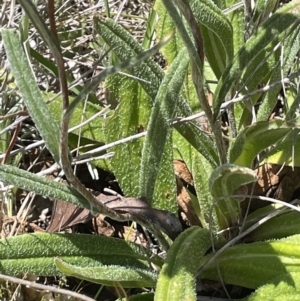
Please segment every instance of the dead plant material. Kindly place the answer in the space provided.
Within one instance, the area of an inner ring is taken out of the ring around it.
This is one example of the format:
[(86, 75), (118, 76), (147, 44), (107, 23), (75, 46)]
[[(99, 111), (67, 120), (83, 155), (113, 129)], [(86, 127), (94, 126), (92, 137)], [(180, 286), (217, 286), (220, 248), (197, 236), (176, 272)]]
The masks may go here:
[(187, 167), (187, 166), (183, 161), (175, 159), (173, 162), (174, 164), (175, 175), (180, 179), (185, 181), (186, 183), (190, 185), (194, 185), (194, 184), (191, 172), (189, 170)]
[[(291, 168), (293, 167), (267, 163), (256, 169), (258, 180), (252, 191), (252, 185), (248, 185), (248, 190), (250, 194), (251, 191), (253, 195), (265, 196), (269, 197), (286, 202), (290, 202), (295, 196), (296, 191), (300, 188), (300, 167)], [(250, 206), (250, 213), (256, 210), (270, 204), (261, 200), (253, 199), (252, 198)], [(245, 202), (241, 203), (243, 210), (246, 210), (249, 200), (248, 198)]]
[(178, 204), (182, 210), (183, 214), (182, 219), (189, 225), (196, 225), (201, 226), (201, 223), (198, 218), (193, 207), (192, 200), (187, 188), (194, 187), (193, 177), (187, 166), (183, 161), (179, 160), (174, 160), (174, 168), (176, 177), (177, 187), (177, 200)]
[(50, 223), (47, 229), (48, 232), (54, 232), (63, 230), (79, 223), (85, 223), (91, 220), (93, 216), (88, 209), (81, 208), (73, 204), (60, 200), (56, 200), (53, 207), (52, 211), (52, 215)]
[(191, 198), (187, 190), (183, 185), (180, 179), (176, 177), (177, 185), (177, 201), (184, 214), (183, 219), (187, 224), (188, 225), (196, 225), (201, 226), (201, 223), (194, 210)]

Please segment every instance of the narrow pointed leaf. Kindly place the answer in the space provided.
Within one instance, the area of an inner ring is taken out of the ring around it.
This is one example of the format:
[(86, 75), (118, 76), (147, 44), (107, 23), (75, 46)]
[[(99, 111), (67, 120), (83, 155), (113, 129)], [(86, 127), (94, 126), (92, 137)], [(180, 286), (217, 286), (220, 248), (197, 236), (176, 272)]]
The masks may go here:
[(59, 199), (67, 201), (77, 206), (86, 208), (90, 210), (93, 209), (87, 200), (82, 197), (76, 190), (69, 186), (53, 181), (47, 179), (29, 172), (20, 169), (12, 166), (4, 165), (0, 165), (0, 180), (8, 184), (13, 185), (17, 187), (25, 190), (32, 191), (40, 195), (46, 196), (55, 199)]
[(217, 78), (220, 78), (226, 67), (231, 61), (233, 57), (233, 34), (231, 24), (227, 18), (222, 12), (219, 8), (210, 1), (200, 1), (196, 0), (191, 2), (191, 7), (197, 20), (201, 24), (201, 28), (205, 46), (205, 52), (208, 60)]
[(59, 128), (44, 100), (41, 92), (38, 87), (26, 57), (22, 48), (18, 34), (14, 30), (8, 29), (2, 29), (2, 35), (4, 44), (10, 65), (14, 74), (18, 86), (22, 95), (27, 108), (36, 126), (44, 140), (47, 147), (57, 162), (59, 162)]
[[(148, 133), (144, 142), (141, 164), (140, 179), (141, 195), (146, 196), (150, 201), (152, 198), (156, 180), (161, 164), (161, 162), (167, 140), (171, 138), (170, 134), (171, 130), (170, 126), (170, 122), (175, 116), (177, 99), (186, 73), (189, 61), (184, 49), (183, 49), (175, 59), (171, 65), (162, 81), (153, 106), (148, 127)], [(172, 149), (169, 149), (170, 153), (165, 154), (173, 158), (173, 153)]]

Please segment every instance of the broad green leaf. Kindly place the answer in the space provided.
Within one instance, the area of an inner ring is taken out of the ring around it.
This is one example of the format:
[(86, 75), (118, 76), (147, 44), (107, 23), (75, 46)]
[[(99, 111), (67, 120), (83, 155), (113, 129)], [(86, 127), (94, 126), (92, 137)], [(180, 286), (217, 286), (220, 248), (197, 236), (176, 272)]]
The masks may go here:
[[(95, 24), (95, 28), (97, 32), (101, 37), (109, 46), (114, 47), (113, 51), (119, 59), (121, 61), (128, 60), (129, 58), (137, 56), (145, 51), (131, 35), (123, 28), (111, 19), (107, 19), (103, 21), (97, 18), (94, 19)], [(129, 73), (134, 75), (140, 82), (143, 88), (153, 101), (155, 98), (161, 81), (163, 77), (163, 72), (159, 66), (152, 59), (148, 58), (139, 64), (132, 67)]]
[[(102, 34), (105, 41), (109, 46), (115, 46), (114, 51), (119, 59), (120, 61), (127, 59), (130, 55), (142, 53), (143, 49), (131, 35), (120, 26), (112, 21), (107, 20), (105, 23), (95, 19), (95, 27), (98, 32)], [(164, 74), (160, 67), (151, 60), (146, 60), (141, 64), (130, 69), (128, 72), (138, 78), (141, 85), (145, 91), (150, 96), (151, 100), (151, 106), (155, 98)], [(199, 152), (201, 152), (213, 165), (217, 165), (218, 157), (215, 145), (208, 136), (199, 131), (193, 124), (185, 123), (174, 126)], [(188, 116), (192, 114), (189, 104), (185, 100), (180, 97), (178, 100), (177, 115), (181, 117)]]
[(278, 38), (278, 36), (296, 22), (297, 18), (297, 13), (291, 13), (292, 9), (299, 4), (298, 0), (290, 3), (278, 10), (265, 22), (261, 26), (258, 31), (257, 35), (252, 36), (234, 57), (232, 64), (227, 67), (219, 81), (216, 91), (213, 106), (213, 110), (216, 119), (219, 114), (220, 107), (231, 87), (236, 80), (247, 66), (249, 66), (259, 53), (270, 43)]
[(44, 140), (47, 147), (53, 156), (56, 162), (59, 162), (59, 129), (58, 125), (53, 118), (44, 100), (41, 92), (38, 87), (28, 62), (22, 48), (18, 35), (14, 30), (8, 29), (2, 29), (2, 35), (4, 44), (9, 62), (15, 77), (18, 86), (22, 95), (27, 108), (36, 126)]
[[(109, 143), (124, 138), (142, 131), (146, 128), (150, 109), (148, 97), (141, 88), (138, 82), (126, 77), (122, 75), (114, 75), (106, 81), (107, 87), (115, 97), (119, 99), (119, 104), (112, 116), (107, 119), (105, 128), (106, 142)], [(114, 157), (110, 160), (113, 171), (125, 195), (129, 195), (133, 197), (139, 197), (139, 176), (138, 167), (140, 166), (142, 146), (142, 140), (137, 140), (117, 146), (111, 149), (115, 152)]]
[(174, 242), (167, 254), (167, 257), (158, 278), (154, 301), (175, 301), (196, 300), (196, 286), (195, 279), (197, 271), (199, 267), (198, 263), (202, 257), (211, 245), (209, 231), (198, 227), (191, 227), (182, 233)]
[(275, 277), (270, 280), (265, 284), (259, 288), (253, 293), (248, 297), (241, 300), (245, 301), (262, 301), (260, 300), (269, 301), (281, 301), (283, 300), (296, 301), (300, 299), (300, 272), (287, 272)]
[(227, 18), (218, 7), (211, 2), (206, 0), (202, 1), (195, 0), (191, 2), (191, 7), (194, 13), (197, 20), (201, 25), (201, 30), (204, 41), (205, 47), (205, 53), (208, 60), (217, 78), (220, 78), (226, 67), (231, 61), (233, 57), (233, 37), (232, 28), (231, 24)]
[[(151, 111), (151, 114), (148, 126), (148, 132), (144, 142), (142, 154), (140, 174), (140, 195), (146, 196), (150, 202), (152, 199), (155, 185), (160, 168), (164, 169), (166, 167), (161, 164), (164, 151), (166, 156), (170, 157), (171, 168), (168, 169), (169, 174), (165, 173), (167, 178), (172, 178), (173, 170), (172, 164), (173, 153), (172, 146), (165, 150), (165, 146), (168, 140), (172, 141), (171, 133), (170, 122), (175, 116), (177, 99), (188, 67), (189, 60), (184, 49), (182, 49), (171, 65), (161, 83)], [(175, 186), (175, 178), (174, 180), (174, 188)]]
[(1, 262), (0, 271), (5, 274), (15, 276), (26, 273), (31, 273), (42, 276), (54, 276), (63, 274), (56, 267), (54, 260), (57, 257), (69, 264), (76, 265), (80, 267), (90, 268), (112, 266), (116, 266), (145, 270), (151, 272), (152, 270), (149, 266), (148, 261), (150, 257), (153, 263), (160, 266), (162, 265), (162, 260), (147, 250), (135, 244), (123, 240), (101, 236), (81, 234), (41, 233), (35, 233), (33, 234), (26, 234), (12, 237), (0, 240), (0, 258)]
[(109, 286), (121, 286), (125, 288), (150, 287), (154, 287), (157, 279), (157, 274), (153, 272), (146, 269), (137, 269), (131, 268), (124, 266), (110, 265), (106, 265), (91, 267), (84, 267), (73, 264), (69, 264), (65, 262), (59, 258), (55, 258), (55, 263), (58, 269), (65, 275), (74, 277), (85, 280), (87, 281)]
[(251, 167), (253, 161), (256, 156), (265, 149), (270, 146), (276, 143), (290, 132), (292, 131), (293, 125), (292, 123), (288, 123), (284, 121), (274, 119), (276, 120), (260, 122), (249, 126), (238, 135), (230, 151), (230, 161), (238, 165), (249, 167)]
[[(284, 239), (274, 241), (254, 243), (230, 247), (218, 256), (217, 260), (208, 265), (202, 272), (200, 276), (203, 278), (219, 281), (219, 275), (218, 271), (219, 269), (223, 280), (226, 283), (255, 289), (263, 285), (268, 281), (275, 277), (285, 273), (300, 272), (300, 238), (298, 234)], [(201, 259), (201, 265), (202, 265), (214, 254), (210, 254)], [(218, 266), (217, 269), (216, 262)]]

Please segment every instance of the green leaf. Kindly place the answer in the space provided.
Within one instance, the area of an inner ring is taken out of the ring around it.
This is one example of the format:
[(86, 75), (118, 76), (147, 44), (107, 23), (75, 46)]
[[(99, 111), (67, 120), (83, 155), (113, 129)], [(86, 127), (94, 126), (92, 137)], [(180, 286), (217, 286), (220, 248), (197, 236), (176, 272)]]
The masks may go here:
[(295, 300), (295, 301), (300, 299), (300, 272), (291, 272), (289, 273), (284, 273), (276, 277), (274, 277), (248, 297), (241, 300), (246, 301), (262, 301), (260, 300), (268, 301)]
[(2, 29), (2, 35), (4, 44), (10, 65), (14, 74), (18, 86), (22, 95), (27, 108), (36, 126), (44, 140), (47, 147), (53, 156), (56, 162), (59, 162), (59, 129), (58, 125), (53, 118), (42, 96), (42, 94), (38, 87), (28, 62), (24, 53), (17, 33), (13, 30), (7, 29)]
[(300, 154), (298, 150), (299, 150), (300, 144), (299, 133), (299, 129), (292, 129), (284, 138), (275, 145), (273, 149), (268, 152), (264, 160), (266, 162), (276, 164), (282, 164), (294, 167), (295, 166), (300, 166)]
[(202, 25), (201, 30), (203, 36), (205, 47), (205, 53), (208, 60), (217, 78), (220, 78), (226, 67), (231, 61), (233, 57), (233, 32), (232, 27), (229, 21), (219, 8), (210, 1), (205, 0), (203, 1), (194, 0), (191, 4), (192, 9), (198, 22)]
[[(205, 278), (218, 281), (219, 279), (219, 270), (225, 283), (241, 286), (254, 289), (263, 285), (268, 281), (275, 277), (285, 273), (300, 272), (300, 238), (298, 234), (278, 241), (262, 242), (243, 245), (239, 245), (226, 249), (223, 253), (218, 256), (217, 260), (207, 266), (201, 274), (201, 278)], [(211, 254), (204, 257), (201, 261), (202, 266), (213, 254)], [(216, 263), (217, 262), (218, 267), (217, 269)]]
[(262, 0), (258, 0), (257, 2), (256, 0), (255, 6), (253, 10), (253, 17), (252, 22), (255, 23), (253, 30), (257, 30), (261, 25), (274, 11), (277, 7), (278, 5), (278, 1), (274, 0), (266, 1)]
[(237, 189), (244, 185), (248, 184), (257, 180), (256, 173), (251, 169), (231, 164), (223, 164), (223, 165), (215, 169), (211, 175), (209, 181), (209, 188), (215, 200), (218, 200), (215, 206), (219, 224), (222, 229), (237, 225), (239, 222), (241, 212), (238, 200), (229, 197), (234, 194)]
[(287, 75), (290, 69), (294, 66), (295, 60), (300, 48), (300, 25), (297, 26), (297, 27), (293, 29), (291, 33), (287, 38), (284, 44), (284, 61), (282, 65), (284, 75)]
[(155, 33), (155, 27), (157, 16), (157, 15), (154, 9), (152, 9), (149, 15), (147, 22), (147, 26), (144, 37), (142, 45), (144, 49), (148, 49), (150, 47), (151, 43), (154, 39), (153, 37)]
[(161, 41), (150, 49), (137, 54), (132, 53), (132, 57), (128, 59), (124, 59), (124, 61), (117, 65), (112, 66), (105, 69), (91, 79), (90, 83), (86, 86), (84, 88), (79, 95), (75, 97), (74, 101), (70, 104), (64, 115), (66, 117), (70, 117), (74, 110), (76, 106), (81, 100), (88, 96), (90, 92), (97, 88), (99, 86), (100, 82), (110, 75), (117, 73), (125, 69), (133, 67), (141, 63), (140, 65), (144, 64), (143, 61), (148, 59), (149, 57), (153, 55), (169, 40), (171, 36), (168, 36)]
[[(276, 81), (276, 77), (278, 73), (278, 67), (280, 60), (280, 50), (274, 51), (274, 48), (276, 45), (277, 40), (275, 40), (269, 45), (255, 57), (255, 61), (248, 65), (244, 72), (241, 83), (243, 83), (242, 90), (245, 95), (250, 91), (257, 89), (260, 85), (272, 83)], [(262, 103), (259, 110), (265, 113), (259, 119), (259, 121), (263, 121), (269, 118), (270, 112), (274, 106), (274, 100), (278, 99), (274, 94), (278, 93), (278, 87), (281, 89), (279, 85), (269, 90), (265, 95), (260, 93), (252, 96), (249, 101), (245, 102), (243, 113), (240, 119), (236, 119), (239, 128), (249, 125), (252, 117), (252, 107), (259, 99)], [(234, 106), (236, 108), (242, 104), (238, 103)]]
[(214, 202), (214, 200), (209, 189), (209, 179), (214, 169), (211, 165), (202, 155), (195, 151), (194, 150), (192, 160), (192, 173), (196, 192), (199, 205), (199, 211), (197, 214), (201, 222), (203, 228), (209, 229), (211, 227), (212, 231), (217, 232), (215, 231), (220, 230), (217, 223), (217, 218), (215, 212), (215, 210), (212, 212), (213, 216), (210, 216), (210, 212)]
[[(238, 9), (237, 9), (230, 13), (229, 13), (227, 17), (231, 24), (233, 32), (233, 41), (234, 53), (235, 55), (244, 44), (245, 42), (245, 16), (243, 7), (242, 7)], [(227, 0), (226, 3), (226, 7), (229, 8), (240, 2), (237, 0)]]
[[(106, 20), (104, 23), (95, 18), (95, 28), (109, 46), (114, 46), (114, 52), (121, 62), (134, 54), (137, 55), (143, 51), (143, 48), (137, 43), (136, 39), (127, 32), (119, 25), (111, 20)], [(152, 106), (164, 74), (163, 70), (155, 63), (149, 59), (138, 65), (137, 65), (127, 71), (138, 79), (140, 84), (144, 90), (150, 97), (150, 106)], [(186, 139), (200, 152), (205, 156), (209, 162), (216, 166), (219, 160), (215, 145), (211, 139), (196, 128), (194, 122), (176, 125), (175, 127), (180, 133)], [(183, 98), (179, 97), (178, 100), (177, 115), (181, 117), (192, 115), (192, 111), (188, 103)]]
[[(78, 140), (80, 136), (80, 145), (84, 146), (83, 140), (88, 139), (90, 143), (97, 144), (102, 144), (105, 142), (104, 127), (104, 119), (102, 116), (98, 116), (85, 125), (76, 130), (72, 131), (69, 135), (69, 144), (73, 146), (74, 148), (78, 146)], [(76, 107), (69, 125), (70, 128), (77, 126), (91, 118), (100, 111), (104, 109), (99, 106), (94, 104), (89, 101), (79, 103)], [(52, 101), (48, 105), (54, 119), (59, 123), (61, 122), (62, 113), (62, 109), (61, 105), (62, 99), (60, 95)], [(45, 100), (49, 100), (55, 97), (54, 93), (44, 93)], [(109, 115), (111, 111), (106, 109), (104, 114)], [(69, 96), (70, 104), (74, 99), (74, 97)], [(81, 153), (83, 150), (81, 148)]]
[(254, 61), (258, 64), (256, 57), (270, 43), (278, 40), (279, 35), (296, 22), (297, 18), (297, 14), (289, 13), (295, 6), (299, 5), (299, 1), (293, 1), (278, 10), (265, 22), (260, 27), (257, 34), (251, 37), (235, 56), (231, 64), (226, 69), (221, 77), (217, 87), (213, 104), (213, 109), (215, 118), (218, 117), (221, 105), (233, 84), (240, 76), (244, 69), (251, 65)]
[(290, 132), (292, 131), (294, 124), (290, 123), (280, 120), (273, 120), (269, 121), (259, 122), (250, 126), (249, 126), (238, 135), (230, 151), (230, 162), (233, 162), (238, 165), (249, 167), (251, 167), (253, 161), (256, 156), (265, 149), (270, 146), (276, 143)]
[(19, 2), (36, 29), (46, 44), (50, 49), (53, 55), (56, 56), (60, 55), (60, 47), (57, 40), (54, 35), (47, 26), (44, 20), (39, 14), (37, 10), (36, 5), (31, 1), (24, 0), (20, 0)]
[[(167, 301), (175, 301), (196, 300), (196, 296), (195, 279), (197, 271), (199, 267), (199, 260), (211, 245), (209, 231), (198, 227), (191, 227), (182, 233), (174, 242), (167, 254), (167, 257), (158, 278), (154, 301), (158, 301), (162, 300)], [(187, 261), (187, 253), (189, 257)]]
[[(148, 118), (150, 114), (150, 103), (147, 95), (141, 88), (138, 82), (122, 75), (115, 75), (108, 78), (106, 82), (107, 87), (113, 96), (119, 99), (119, 104), (112, 116), (107, 119), (105, 128), (106, 142), (113, 142), (137, 133), (144, 130), (147, 126)], [(140, 197), (139, 178), (139, 173), (137, 169), (141, 162), (142, 140), (140, 139), (111, 148), (116, 153), (110, 162), (114, 173), (125, 195), (129, 195), (133, 197)]]
[[(280, 214), (269, 220), (261, 225), (245, 237), (246, 241), (261, 241), (269, 239), (278, 239), (286, 237), (293, 235), (300, 234), (300, 216), (299, 212), (292, 210), (288, 210)], [(253, 218), (256, 211), (255, 211), (246, 218), (250, 221), (254, 219)], [(245, 226), (242, 230), (246, 230), (251, 224), (246, 221)], [(263, 209), (266, 207), (262, 208)]]
[[(164, 150), (166, 156), (170, 156), (172, 165), (173, 151), (171, 147), (168, 150), (168, 154), (166, 151), (165, 146), (168, 140), (171, 139), (170, 132), (171, 134), (170, 122), (174, 117), (176, 109), (176, 105), (178, 97), (188, 66), (189, 61), (184, 48), (175, 59), (171, 65), (162, 81), (153, 106), (151, 112), (150, 120), (148, 126), (148, 132), (144, 142), (142, 154), (140, 174), (140, 195), (146, 196), (150, 202), (152, 199), (155, 185), (160, 168), (165, 168), (161, 166)], [(169, 169), (169, 176), (167, 173), (165, 177), (172, 177), (173, 169)]]
[(86, 208), (92, 210), (90, 203), (77, 192), (76, 190), (69, 186), (53, 181), (47, 179), (29, 172), (20, 169), (12, 166), (6, 165), (0, 165), (0, 179), (4, 182), (22, 189), (32, 191), (38, 194), (49, 197), (55, 199), (59, 199), (67, 201), (77, 206)]
[(26, 273), (32, 273), (43, 276), (52, 276), (61, 275), (55, 264), (54, 259), (58, 256), (64, 261), (69, 264), (89, 268), (112, 266), (118, 266), (126, 268), (146, 270), (151, 272), (148, 261), (150, 257), (152, 262), (160, 266), (162, 262), (160, 258), (156, 256), (152, 257), (151, 252), (135, 244), (122, 240), (100, 236), (80, 234), (42, 233), (35, 233), (33, 234), (26, 234), (5, 239), (0, 239), (0, 258), (1, 262), (0, 271), (5, 274), (15, 276)]
[[(265, 121), (269, 119), (271, 114), (275, 107), (278, 100), (278, 95), (282, 88), (282, 87), (278, 85), (267, 92), (265, 97), (262, 103), (259, 108), (257, 115), (257, 121)], [(279, 81), (280, 81), (281, 77), (282, 77), (281, 66), (280, 62), (277, 62), (270, 78), (270, 82), (273, 83)]]
[[(137, 56), (145, 51), (131, 35), (121, 26), (111, 19), (106, 19), (104, 22), (97, 18), (94, 19), (95, 24), (95, 28), (97, 32), (101, 37), (110, 47), (114, 47), (113, 51), (119, 59), (121, 61), (128, 60), (129, 58)], [(133, 74), (136, 78), (140, 80), (141, 85), (146, 92), (151, 98), (153, 100), (155, 99), (157, 91), (163, 76), (163, 73), (159, 66), (152, 59), (148, 58), (137, 65), (132, 66), (131, 70), (128, 70), (130, 74)]]
[(104, 265), (97, 267), (81, 267), (73, 264), (69, 264), (65, 262), (59, 258), (55, 258), (55, 263), (58, 269), (65, 275), (74, 277), (96, 283), (98, 283), (109, 286), (121, 286), (125, 288), (150, 287), (154, 287), (157, 279), (157, 274), (151, 271), (144, 269), (135, 269), (122, 266), (112, 265), (113, 266)]
[[(158, 20), (156, 24), (156, 28), (157, 36), (158, 40), (160, 40), (165, 36), (170, 33), (170, 32), (175, 31), (175, 25), (172, 19), (166, 9), (161, 0), (157, 0), (154, 5), (154, 9), (157, 13), (158, 17)], [(184, 46), (182, 41), (177, 31), (175, 34), (172, 38), (170, 42), (161, 49), (161, 51), (169, 66), (171, 64), (179, 52), (183, 47)]]

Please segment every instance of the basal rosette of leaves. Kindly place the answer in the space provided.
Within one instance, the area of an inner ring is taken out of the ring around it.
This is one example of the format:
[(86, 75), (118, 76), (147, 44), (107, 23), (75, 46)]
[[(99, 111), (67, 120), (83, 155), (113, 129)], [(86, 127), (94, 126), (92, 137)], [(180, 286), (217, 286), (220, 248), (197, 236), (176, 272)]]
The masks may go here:
[[(240, 188), (255, 182), (258, 178), (253, 170), (254, 164), (266, 161), (274, 163), (298, 164), (298, 127), (296, 109), (299, 97), (298, 89), (288, 90), (289, 107), (280, 119), (270, 119), (283, 83), (293, 80), (298, 77), (297, 60), (300, 47), (298, 1), (293, 1), (279, 8), (276, 2), (257, 1), (247, 16), (242, 6), (231, 12), (231, 7), (239, 3), (232, 1), (211, 1), (157, 0), (153, 8), (158, 18), (149, 18), (148, 30), (160, 40), (172, 32), (171, 41), (158, 44), (168, 63), (163, 70), (151, 57), (153, 49), (145, 50), (128, 31), (112, 19), (94, 18), (95, 31), (101, 43), (113, 48), (112, 65), (93, 78), (90, 83), (75, 92), (76, 96), (60, 119), (54, 117), (38, 87), (17, 33), (5, 28), (1, 32), (9, 63), (15, 76), (17, 85), (29, 112), (55, 161), (61, 163), (60, 123), (74, 115), (80, 101), (90, 94), (100, 82), (106, 80), (106, 86), (118, 100), (118, 106), (110, 111), (111, 115), (102, 124), (102, 132), (91, 129), (90, 138), (99, 143), (109, 143), (136, 134), (141, 130), (147, 130), (146, 137), (114, 147), (115, 156), (109, 165), (126, 196), (145, 196), (152, 207), (177, 213), (176, 190), (173, 159), (182, 159), (192, 173), (195, 189), (196, 211), (203, 228), (191, 226), (177, 237), (163, 259), (134, 244), (104, 237), (44, 234), (23, 235), (2, 241), (0, 250), (1, 272), (13, 275), (25, 272), (48, 276), (65, 274), (105, 285), (129, 287), (156, 287), (154, 294), (140, 295), (141, 300), (196, 300), (196, 277), (219, 281), (221, 276), (224, 282), (257, 290), (248, 300), (259, 300), (267, 293), (269, 300), (299, 297), (299, 216), (296, 212), (279, 215), (264, 223), (262, 234), (257, 229), (256, 243), (232, 245), (244, 218), (239, 201), (235, 195)], [(53, 198), (59, 198), (99, 213), (101, 209), (97, 208), (75, 187), (67, 187), (3, 164), (0, 168), (0, 179), (9, 184)], [(53, 53), (60, 50), (57, 43), (30, 1), (19, 1), (43, 39)], [(200, 130), (198, 121), (172, 122), (193, 115), (199, 107), (206, 116), (209, 131)], [(221, 114), (225, 109), (229, 117), (228, 134), (224, 139), (220, 123)], [(283, 224), (278, 232), (273, 226), (287, 216), (291, 224)], [(247, 220), (247, 230), (260, 225)], [(17, 247), (20, 243), (24, 246), (21, 256)], [(148, 36), (142, 45), (149, 45)], [(226, 249), (215, 250), (215, 245)], [(212, 245), (214, 251), (206, 254)], [(293, 146), (297, 151), (288, 153)], [(266, 90), (259, 90), (262, 85)]]

